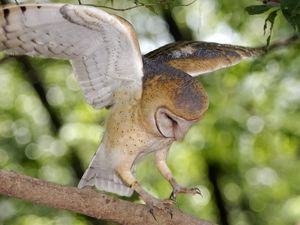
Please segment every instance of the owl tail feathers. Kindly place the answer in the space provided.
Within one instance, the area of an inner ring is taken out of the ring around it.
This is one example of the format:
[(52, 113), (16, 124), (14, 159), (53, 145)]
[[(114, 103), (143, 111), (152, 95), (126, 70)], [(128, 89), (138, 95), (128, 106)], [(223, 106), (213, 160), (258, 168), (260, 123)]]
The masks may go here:
[(98, 150), (94, 156), (88, 168), (85, 172), (78, 185), (79, 189), (83, 188), (87, 186), (96, 186), (97, 190), (114, 193), (121, 196), (130, 196), (133, 194), (133, 190), (124, 184), (110, 165), (110, 161), (106, 157), (105, 150), (103, 144), (101, 144)]

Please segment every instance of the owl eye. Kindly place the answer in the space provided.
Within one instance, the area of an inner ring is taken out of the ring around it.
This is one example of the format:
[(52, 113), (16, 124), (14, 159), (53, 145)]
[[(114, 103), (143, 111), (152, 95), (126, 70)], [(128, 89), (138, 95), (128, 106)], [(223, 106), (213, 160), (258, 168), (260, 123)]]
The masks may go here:
[(177, 124), (177, 121), (171, 117), (170, 113), (167, 109), (161, 108), (158, 111), (157, 109), (155, 120), (156, 118), (156, 125), (159, 132), (165, 137), (170, 138), (174, 138), (174, 135), (173, 126)]
[(174, 138), (177, 140), (181, 140), (185, 135), (188, 130), (191, 126), (192, 124), (196, 122), (196, 120), (189, 121), (174, 114), (166, 108), (162, 107), (157, 110), (155, 117), (156, 126), (158, 130), (161, 134), (162, 135), (167, 138)]

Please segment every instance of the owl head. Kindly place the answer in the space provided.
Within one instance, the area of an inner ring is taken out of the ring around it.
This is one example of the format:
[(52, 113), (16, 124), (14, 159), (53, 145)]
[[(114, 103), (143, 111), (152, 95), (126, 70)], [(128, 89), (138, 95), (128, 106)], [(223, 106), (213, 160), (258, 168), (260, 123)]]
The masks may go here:
[(200, 119), (208, 107), (208, 97), (206, 92), (200, 83), (191, 76), (181, 71), (166, 65), (158, 65), (148, 60), (144, 63), (145, 67), (144, 71), (143, 88), (141, 107), (142, 113), (148, 118), (148, 122), (153, 131), (167, 138), (173, 138), (177, 140), (181, 140), (191, 126)]

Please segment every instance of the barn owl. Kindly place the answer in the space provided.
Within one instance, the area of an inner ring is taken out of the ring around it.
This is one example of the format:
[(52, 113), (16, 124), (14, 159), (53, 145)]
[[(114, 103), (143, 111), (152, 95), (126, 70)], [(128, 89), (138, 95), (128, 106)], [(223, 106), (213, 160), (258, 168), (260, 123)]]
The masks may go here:
[(159, 200), (144, 190), (135, 178), (135, 164), (147, 154), (155, 152), (156, 165), (161, 173), (170, 183), (173, 189), (171, 197), (174, 201), (178, 193), (199, 193), (198, 188), (185, 188), (177, 184), (166, 162), (168, 151), (172, 142), (182, 140), (186, 133), (192, 125), (201, 119), (208, 107), (208, 97), (203, 87), (194, 77), (198, 75), (210, 72), (237, 64), (243, 59), (261, 54), (263, 50), (230, 45), (192, 41), (180, 42), (169, 44), (142, 56), (134, 29), (130, 23), (120, 17), (109, 14), (104, 11), (94, 7), (58, 4), (26, 4), (20, 5), (3, 6), (0, 10), (0, 50), (12, 55), (24, 55), (65, 59), (69, 60), (75, 72), (76, 79), (83, 91), (86, 101), (97, 109), (110, 106), (110, 112), (106, 122), (106, 130), (100, 145), (89, 166), (77, 187), (95, 186), (99, 190), (113, 193), (123, 196), (131, 196), (135, 190), (148, 206), (163, 209), (169, 206), (169, 201)]

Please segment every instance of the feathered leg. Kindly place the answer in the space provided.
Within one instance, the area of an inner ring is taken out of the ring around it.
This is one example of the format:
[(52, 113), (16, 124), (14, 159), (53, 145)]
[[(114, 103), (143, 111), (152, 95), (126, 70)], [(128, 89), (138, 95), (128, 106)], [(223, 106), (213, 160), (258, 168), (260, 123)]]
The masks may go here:
[(172, 194), (171, 192), (170, 198), (171, 200), (176, 201), (176, 198), (179, 193), (199, 194), (201, 195), (201, 193), (200, 189), (196, 187), (192, 188), (187, 188), (183, 187), (178, 184), (177, 183), (170, 170), (168, 166), (166, 161), (167, 155), (169, 149), (167, 148), (168, 149), (163, 149), (159, 151), (156, 152), (156, 165), (162, 175), (168, 180), (171, 185), (173, 189)]
[(172, 206), (173, 201), (169, 200), (161, 200), (154, 197), (145, 191), (136, 180), (133, 175), (130, 169), (134, 160), (133, 159), (132, 163), (128, 161), (127, 163), (122, 163), (117, 169), (116, 167), (116, 171), (125, 184), (126, 184), (136, 192), (137, 192), (143, 201), (150, 207), (150, 211), (152, 212), (154, 207), (165, 211), (171, 215), (172, 215), (171, 204)]

